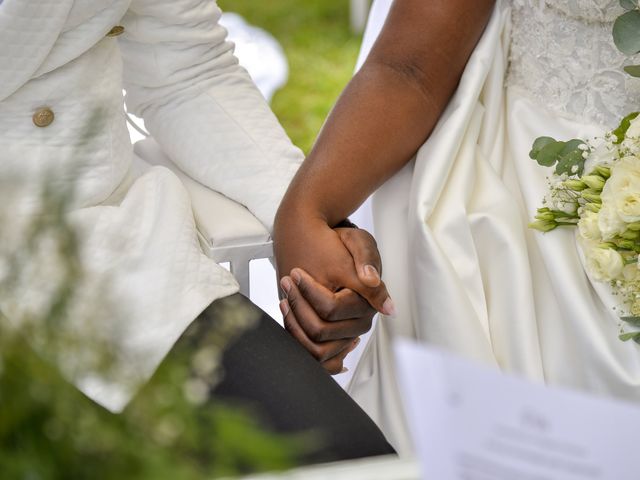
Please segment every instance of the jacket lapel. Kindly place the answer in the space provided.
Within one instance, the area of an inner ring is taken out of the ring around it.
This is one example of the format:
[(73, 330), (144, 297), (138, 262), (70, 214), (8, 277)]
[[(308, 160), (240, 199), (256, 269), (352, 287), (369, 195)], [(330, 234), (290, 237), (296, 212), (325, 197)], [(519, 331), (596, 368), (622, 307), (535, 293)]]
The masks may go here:
[(46, 58), (64, 26), (74, 0), (4, 0), (0, 5), (0, 102), (8, 97), (29, 80)]

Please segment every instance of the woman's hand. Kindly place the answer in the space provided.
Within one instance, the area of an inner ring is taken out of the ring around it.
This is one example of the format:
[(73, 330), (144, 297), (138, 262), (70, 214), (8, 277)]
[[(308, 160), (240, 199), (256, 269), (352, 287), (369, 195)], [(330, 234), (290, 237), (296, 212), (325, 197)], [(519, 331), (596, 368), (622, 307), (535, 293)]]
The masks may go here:
[(296, 267), (302, 268), (319, 283), (333, 292), (346, 288), (353, 290), (364, 298), (379, 312), (387, 314), (392, 302), (384, 284), (380, 279), (381, 262), (375, 241), (365, 230), (346, 228), (333, 229), (322, 220), (304, 215), (293, 215), (291, 220), (281, 220), (280, 213), (276, 220), (274, 231), (274, 248), (279, 278), (286, 276)]

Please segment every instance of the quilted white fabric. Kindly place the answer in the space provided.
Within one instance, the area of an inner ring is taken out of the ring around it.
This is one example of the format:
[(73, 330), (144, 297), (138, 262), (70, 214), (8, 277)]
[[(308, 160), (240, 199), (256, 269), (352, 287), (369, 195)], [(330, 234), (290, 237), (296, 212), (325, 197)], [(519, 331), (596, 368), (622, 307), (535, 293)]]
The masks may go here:
[[(44, 182), (75, 192), (70, 218), (80, 234), (82, 261), (95, 278), (108, 275), (118, 309), (116, 330), (121, 334), (120, 349), (131, 371), (122, 375), (145, 381), (190, 322), (213, 300), (237, 292), (236, 280), (205, 256), (199, 248), (190, 201), (180, 180), (166, 168), (148, 166), (133, 155), (125, 123), (121, 88), (128, 89), (128, 105), (146, 121), (146, 126), (175, 164), (196, 180), (247, 207), (270, 230), (278, 203), (304, 155), (291, 143), (245, 71), (240, 68), (218, 20), (221, 12), (212, 0), (2, 0), (0, 16), (0, 178), (11, 178), (14, 196), (0, 191), (3, 203), (11, 203), (15, 218), (24, 218), (32, 212)], [(116, 412), (124, 407), (134, 390), (130, 383), (106, 382), (84, 371), (73, 378), (91, 398)], [(16, 297), (0, 299), (0, 308), (7, 317), (18, 318), (35, 305), (33, 288)], [(56, 118), (47, 128), (37, 128), (31, 120), (35, 110), (50, 107)], [(116, 25), (125, 26), (125, 33), (117, 38), (104, 36)]]
[[(263, 243), (269, 241), (270, 235), (263, 225), (244, 207), (222, 195), (214, 192), (185, 174), (176, 167), (153, 138), (148, 138), (135, 143), (134, 150), (136, 155), (150, 164), (164, 167), (172, 171), (181, 181), (189, 194), (200, 238), (206, 249), (221, 247), (235, 246), (241, 244)], [(274, 295), (273, 301), (277, 303), (277, 297)]]

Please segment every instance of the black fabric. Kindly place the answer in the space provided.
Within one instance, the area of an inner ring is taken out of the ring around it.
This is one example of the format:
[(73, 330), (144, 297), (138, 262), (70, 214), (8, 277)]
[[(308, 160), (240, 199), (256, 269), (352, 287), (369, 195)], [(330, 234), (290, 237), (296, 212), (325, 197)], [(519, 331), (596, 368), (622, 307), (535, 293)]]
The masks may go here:
[(346, 218), (335, 225), (331, 228), (351, 228), (358, 229), (357, 225), (353, 223), (350, 219)]
[[(167, 356), (159, 370), (168, 362), (185, 361), (205, 344), (217, 338), (229, 336), (229, 326), (246, 317), (254, 317), (254, 324), (228, 343), (223, 355), (223, 378), (211, 391), (211, 399), (248, 407), (259, 415), (266, 429), (281, 433), (310, 433), (316, 439), (315, 448), (302, 459), (303, 464), (343, 460), (395, 453), (379, 429), (367, 415), (323, 369), (316, 360), (270, 317), (244, 297), (238, 294), (215, 302), (196, 319)], [(144, 390), (153, 389), (153, 378)], [(198, 408), (208, 408), (206, 403)]]

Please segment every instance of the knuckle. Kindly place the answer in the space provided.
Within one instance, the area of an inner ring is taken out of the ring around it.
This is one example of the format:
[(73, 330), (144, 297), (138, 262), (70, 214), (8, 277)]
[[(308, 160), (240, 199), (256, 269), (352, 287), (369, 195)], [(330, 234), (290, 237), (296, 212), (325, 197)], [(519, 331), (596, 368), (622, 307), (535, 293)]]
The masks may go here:
[(308, 325), (307, 332), (306, 332), (310, 339), (315, 342), (321, 342), (325, 340), (326, 336), (326, 332), (322, 325), (318, 325), (317, 323), (313, 322)]
[(342, 368), (338, 369), (334, 362), (324, 362), (326, 363), (322, 363), (322, 365), (325, 371), (330, 375), (334, 375), (338, 374), (341, 370), (341, 369)]
[(314, 343), (314, 344), (310, 345), (309, 350), (313, 357), (320, 361), (324, 361), (326, 353), (322, 347)]
[(327, 321), (336, 321), (340, 319), (340, 315), (338, 309), (334, 307), (327, 312), (326, 317), (325, 317)]
[(336, 307), (335, 302), (327, 302), (319, 306), (317, 313), (325, 320), (334, 320), (336, 313)]
[(318, 346), (319, 360), (324, 362), (325, 361), (330, 360), (334, 355), (330, 346), (324, 345), (320, 345), (322, 346)]

